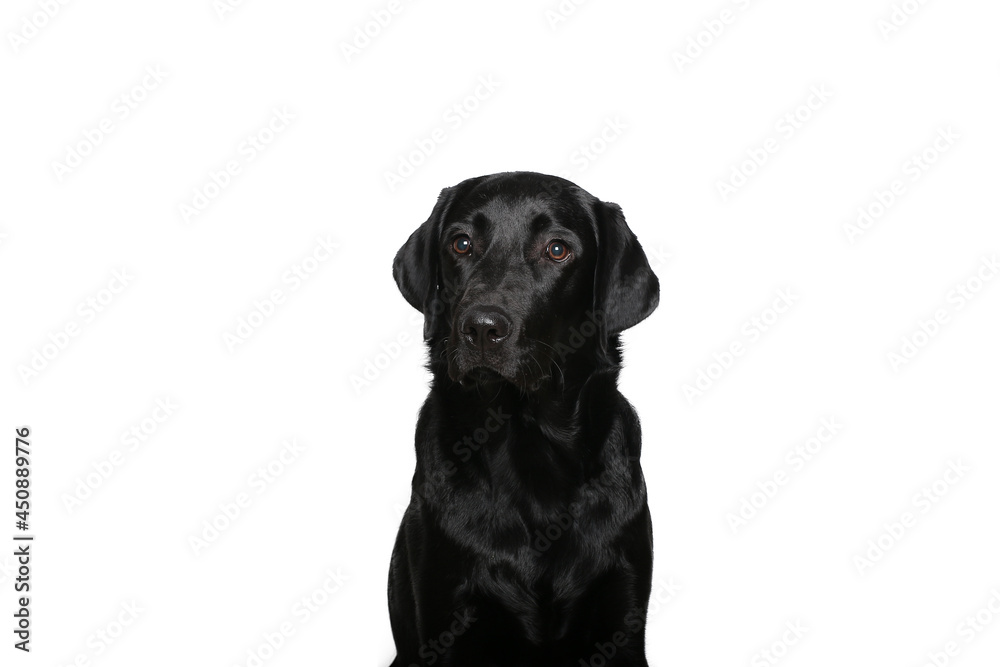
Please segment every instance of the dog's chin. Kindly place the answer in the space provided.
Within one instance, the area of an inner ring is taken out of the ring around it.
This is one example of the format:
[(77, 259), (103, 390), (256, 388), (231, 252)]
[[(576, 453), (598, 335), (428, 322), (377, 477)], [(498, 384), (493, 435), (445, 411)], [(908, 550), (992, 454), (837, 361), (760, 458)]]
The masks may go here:
[(492, 366), (477, 365), (466, 368), (461, 368), (456, 364), (449, 364), (449, 376), (464, 388), (469, 389), (497, 389), (506, 384), (512, 385), (523, 392), (533, 392), (541, 388), (551, 376), (534, 376), (513, 370), (502, 370)]

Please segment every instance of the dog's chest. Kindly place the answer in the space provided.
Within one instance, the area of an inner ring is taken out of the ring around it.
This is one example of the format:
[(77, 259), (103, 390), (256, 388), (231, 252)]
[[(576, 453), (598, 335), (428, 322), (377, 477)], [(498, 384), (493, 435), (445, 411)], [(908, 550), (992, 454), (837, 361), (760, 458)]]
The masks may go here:
[(507, 479), (500, 483), (495, 480), (481, 479), (471, 484), (454, 488), (446, 501), (437, 508), (442, 530), (446, 536), (474, 554), (474, 559), (497, 563), (517, 561), (517, 570), (523, 572), (540, 572), (558, 564), (582, 559), (605, 560), (606, 548), (615, 537), (620, 518), (613, 509), (612, 494), (621, 497), (625, 481), (606, 476), (584, 482), (553, 479)]

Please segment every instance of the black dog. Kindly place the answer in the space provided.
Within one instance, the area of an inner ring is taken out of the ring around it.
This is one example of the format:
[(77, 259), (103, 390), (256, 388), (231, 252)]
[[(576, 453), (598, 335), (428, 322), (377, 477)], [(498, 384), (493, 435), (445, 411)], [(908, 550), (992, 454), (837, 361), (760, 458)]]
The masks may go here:
[(391, 667), (434, 665), (462, 667), (620, 665), (645, 666), (645, 618), (651, 583), (652, 533), (640, 457), (640, 428), (636, 412), (616, 388), (620, 362), (619, 333), (646, 318), (658, 305), (659, 284), (618, 206), (602, 202), (567, 180), (524, 171), (473, 178), (443, 191), (429, 219), (414, 232), (395, 257), (393, 275), (406, 301), (424, 313), (433, 383), (416, 425), (416, 463), (411, 499), (396, 540), (389, 575), (389, 608), (397, 656)]

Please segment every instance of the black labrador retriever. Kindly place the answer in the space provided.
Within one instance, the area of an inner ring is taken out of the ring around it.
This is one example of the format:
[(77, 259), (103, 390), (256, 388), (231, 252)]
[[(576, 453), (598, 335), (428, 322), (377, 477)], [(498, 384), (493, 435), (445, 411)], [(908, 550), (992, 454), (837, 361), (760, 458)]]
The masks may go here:
[(652, 531), (640, 458), (640, 429), (637, 414), (616, 387), (621, 360), (619, 333), (646, 318), (658, 305), (659, 283), (618, 205), (602, 202), (566, 179), (527, 172), (511, 172), (470, 179), (443, 191), (432, 213), (399, 250), (393, 265), (393, 275), (406, 301), (424, 313), (432, 384), (416, 427), (416, 463), (411, 500), (403, 518), (391, 559), (388, 589), (390, 615), (397, 656), (391, 667), (433, 665), (461, 667), (645, 665), (645, 618), (651, 583)]

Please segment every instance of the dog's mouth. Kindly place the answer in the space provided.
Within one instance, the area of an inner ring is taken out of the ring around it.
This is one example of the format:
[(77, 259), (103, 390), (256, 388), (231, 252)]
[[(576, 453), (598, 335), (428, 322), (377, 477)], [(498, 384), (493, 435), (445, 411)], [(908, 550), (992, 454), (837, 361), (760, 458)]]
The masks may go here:
[(476, 366), (462, 376), (459, 381), (464, 384), (491, 385), (507, 380), (502, 373), (493, 368), (484, 366)]
[(524, 363), (513, 364), (510, 368), (504, 367), (497, 367), (491, 364), (477, 363), (464, 367), (459, 361), (452, 359), (447, 366), (450, 378), (466, 388), (493, 388), (505, 383), (512, 385), (522, 391), (537, 391), (552, 375), (546, 371), (545, 367), (536, 362), (528, 364)]

